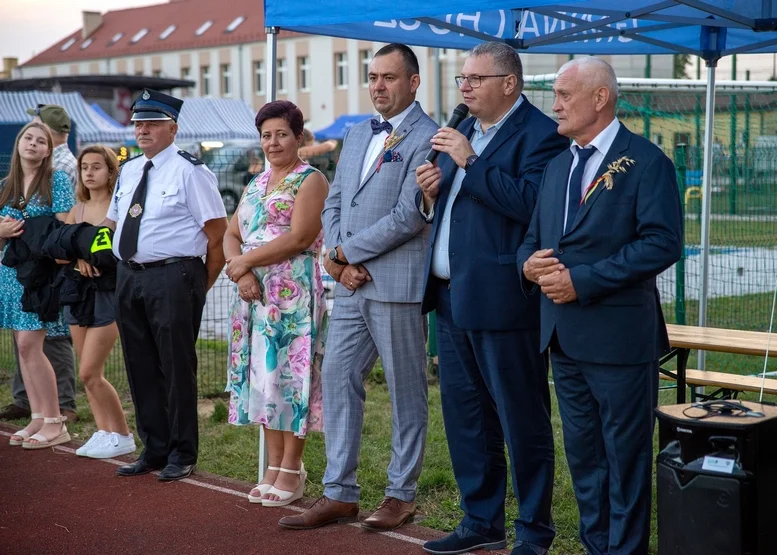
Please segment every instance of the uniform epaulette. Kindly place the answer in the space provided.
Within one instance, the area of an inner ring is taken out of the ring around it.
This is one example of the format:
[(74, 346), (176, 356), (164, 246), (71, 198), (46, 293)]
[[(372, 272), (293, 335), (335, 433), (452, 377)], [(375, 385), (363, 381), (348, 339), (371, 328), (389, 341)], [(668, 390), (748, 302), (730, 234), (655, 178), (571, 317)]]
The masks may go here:
[(143, 153), (141, 153), (137, 155), (126, 159), (120, 162), (119, 165), (120, 167), (130, 161), (140, 157), (143, 156)]
[(181, 156), (192, 164), (196, 166), (197, 165), (202, 165), (205, 163), (191, 154), (183, 150), (179, 150), (178, 153)]

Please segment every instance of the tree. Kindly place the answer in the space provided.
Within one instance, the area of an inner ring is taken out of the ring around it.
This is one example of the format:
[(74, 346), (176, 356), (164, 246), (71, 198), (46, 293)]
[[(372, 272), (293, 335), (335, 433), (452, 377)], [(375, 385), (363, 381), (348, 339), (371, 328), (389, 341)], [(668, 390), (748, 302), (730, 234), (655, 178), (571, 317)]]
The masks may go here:
[(687, 73), (687, 67), (690, 61), (690, 54), (675, 54), (673, 57), (673, 78), (678, 79), (688, 79), (689, 77)]

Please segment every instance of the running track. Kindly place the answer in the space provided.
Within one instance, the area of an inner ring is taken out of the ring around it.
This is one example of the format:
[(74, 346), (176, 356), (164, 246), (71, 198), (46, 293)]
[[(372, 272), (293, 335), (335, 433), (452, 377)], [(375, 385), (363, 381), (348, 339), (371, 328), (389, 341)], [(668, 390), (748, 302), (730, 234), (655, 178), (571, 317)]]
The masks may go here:
[(171, 483), (159, 483), (155, 473), (133, 478), (119, 478), (114, 475), (115, 467), (135, 457), (100, 461), (74, 456), (75, 442), (51, 449), (32, 451), (7, 445), (13, 428), (0, 425), (0, 485), (3, 502), (0, 511), (0, 552), (6, 555), (175, 554), (271, 555), (289, 553), (296, 555), (331, 554), (423, 554), (421, 546), (425, 540), (441, 536), (440, 532), (409, 524), (394, 532), (374, 533), (364, 531), (356, 525), (333, 525), (310, 531), (292, 531), (279, 528), (276, 522), (282, 517), (308, 506), (313, 500), (306, 499), (296, 507), (268, 508), (250, 504), (245, 496), (253, 485), (203, 473), (195, 473), (193, 478)]

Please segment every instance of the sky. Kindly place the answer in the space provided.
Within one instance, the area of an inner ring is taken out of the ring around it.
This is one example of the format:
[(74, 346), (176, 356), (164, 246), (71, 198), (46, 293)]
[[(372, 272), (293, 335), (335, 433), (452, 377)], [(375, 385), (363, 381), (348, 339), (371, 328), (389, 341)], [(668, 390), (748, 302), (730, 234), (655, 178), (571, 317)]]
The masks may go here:
[(36, 54), (41, 52), (68, 35), (82, 27), (82, 11), (95, 11), (103, 13), (107, 11), (162, 3), (166, 0), (0, 0), (0, 57), (17, 57), (22, 64)]

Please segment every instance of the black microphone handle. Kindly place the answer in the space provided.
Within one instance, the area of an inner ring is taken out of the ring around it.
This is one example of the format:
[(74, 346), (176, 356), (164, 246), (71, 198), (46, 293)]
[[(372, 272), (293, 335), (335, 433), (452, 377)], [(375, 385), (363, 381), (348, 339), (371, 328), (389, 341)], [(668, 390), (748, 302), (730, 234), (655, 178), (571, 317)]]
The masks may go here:
[[(467, 111), (460, 110), (460, 107), (457, 107), (454, 111), (449, 121), (446, 126), (451, 128), (456, 129), (461, 122), (465, 119), (467, 115)], [(425, 157), (425, 161), (433, 164), (440, 153), (441, 152), (431, 148)]]

